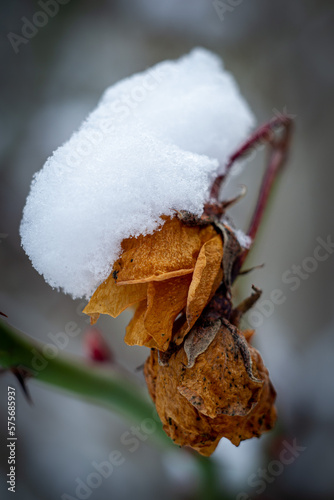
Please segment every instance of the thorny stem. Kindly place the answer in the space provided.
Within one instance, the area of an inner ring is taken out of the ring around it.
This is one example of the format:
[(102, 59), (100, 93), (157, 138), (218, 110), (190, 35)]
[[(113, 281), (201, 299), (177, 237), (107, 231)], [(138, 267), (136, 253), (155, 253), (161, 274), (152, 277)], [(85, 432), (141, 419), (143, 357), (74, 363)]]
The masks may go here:
[[(140, 421), (153, 416), (153, 406), (147, 399), (141, 388), (126, 380), (114, 371), (110, 369), (106, 370), (79, 361), (70, 356), (60, 355), (53, 359), (49, 358), (43, 369), (36, 369), (33, 361), (37, 354), (43, 359), (43, 346), (34, 341), (0, 319), (0, 366), (20, 375), (24, 387), (24, 378), (33, 377), (41, 381), (71, 392), (80, 397), (87, 398), (95, 403), (109, 406), (114, 410), (132, 420)], [(292, 125), (291, 119), (286, 116), (282, 116), (273, 120), (259, 128), (230, 158), (224, 175), (218, 177), (211, 188), (211, 199), (218, 201), (219, 191), (223, 182), (235, 161), (241, 158), (262, 142), (268, 142), (271, 146), (271, 152), (255, 210), (247, 234), (254, 239), (261, 221), (273, 184), (286, 159), (289, 145)], [(208, 457), (192, 454), (199, 468), (202, 481), (203, 497), (210, 499), (221, 498), (218, 487), (214, 463)], [(161, 424), (157, 422), (156, 429), (153, 435), (159, 443), (175, 449), (172, 441), (164, 432)], [(245, 259), (249, 252), (247, 248), (236, 261), (233, 272), (232, 281), (237, 276)], [(283, 126), (283, 132), (281, 138), (275, 138), (275, 130)], [(7, 316), (1, 312), (0, 316)]]
[[(281, 138), (271, 140), (272, 149), (265, 174), (262, 183), (256, 207), (251, 221), (247, 233), (253, 242), (254, 241), (259, 227), (274, 183), (281, 169), (284, 165), (287, 157), (291, 137), (292, 121), (289, 119), (281, 124), (284, 125), (283, 132)], [(240, 269), (248, 254), (251, 249), (246, 249), (239, 259), (239, 269)]]
[[(292, 121), (288, 116), (282, 115), (261, 126), (229, 159), (225, 169), (225, 174), (218, 176), (212, 186), (210, 194), (211, 199), (218, 201), (221, 186), (235, 162), (248, 154), (255, 148), (262, 143), (270, 143), (275, 146), (273, 142), (274, 138), (274, 133), (277, 128), (285, 127), (287, 136), (290, 136)], [(286, 152), (289, 145), (287, 142), (286, 147)]]
[[(14, 370), (21, 370), (28, 378), (32, 377), (40, 381), (71, 392), (80, 397), (84, 397), (95, 403), (110, 407), (120, 414), (138, 422), (148, 418), (152, 419), (154, 408), (141, 387), (126, 379), (114, 370), (102, 368), (97, 364), (88, 364), (69, 355), (59, 354), (54, 358), (46, 357), (43, 353), (43, 346), (11, 326), (0, 320), (0, 364), (3, 369)], [(174, 445), (164, 432), (161, 425), (157, 423), (154, 435), (161, 444)]]
[[(43, 354), (43, 346), (0, 319), (0, 364), (2, 371), (9, 370), (23, 374), (23, 378), (32, 378), (70, 392), (81, 398), (87, 399), (94, 403), (108, 407), (132, 421), (139, 423), (148, 418), (156, 422), (156, 429), (152, 436), (157, 443), (168, 449), (178, 449), (164, 431), (160, 422), (156, 421), (154, 408), (141, 387), (129, 381), (111, 369), (103, 369), (98, 366), (87, 364), (69, 355), (59, 354), (54, 358), (45, 358)], [(209, 488), (214, 489), (217, 487), (213, 483), (213, 465), (211, 459), (194, 453), (192, 455), (198, 467), (203, 491)], [(38, 356), (46, 361), (43, 367), (34, 362)]]
[[(256, 207), (247, 232), (247, 234), (253, 242), (259, 227), (274, 183), (286, 160), (289, 148), (292, 128), (292, 121), (289, 117), (284, 115), (268, 122), (259, 128), (230, 158), (224, 175), (217, 177), (211, 189), (211, 197), (218, 200), (220, 189), (223, 182), (235, 161), (245, 156), (252, 150), (261, 143), (267, 143), (271, 146), (269, 158), (262, 183)], [(232, 281), (236, 278), (251, 248), (244, 250), (235, 263), (234, 267)], [(281, 136), (277, 137), (275, 133), (277, 129), (282, 129)]]

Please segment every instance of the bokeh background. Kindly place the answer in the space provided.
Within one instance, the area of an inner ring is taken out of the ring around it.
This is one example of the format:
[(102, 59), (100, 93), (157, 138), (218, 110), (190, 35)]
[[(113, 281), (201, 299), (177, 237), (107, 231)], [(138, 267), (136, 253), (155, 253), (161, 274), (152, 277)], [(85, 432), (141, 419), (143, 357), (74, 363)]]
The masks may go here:
[[(255, 343), (265, 360), (278, 393), (277, 403), (279, 420), (276, 431), (260, 439), (243, 442), (238, 449), (223, 439), (213, 457), (218, 468), (223, 498), (300, 499), (334, 499), (334, 355), (333, 252), (322, 262), (311, 260), (319, 238), (334, 238), (333, 215), (333, 165), (334, 7), (331, 1), (299, 0), (228, 0), (220, 2), (201, 0), (95, 0), (71, 0), (60, 5), (58, 13), (30, 39), (14, 48), (7, 35), (11, 32), (21, 36), (23, 24), (41, 10), (39, 3), (29, 0), (1, 1), (0, 231), (0, 310), (6, 312), (11, 323), (38, 339), (49, 342), (48, 334), (63, 331), (69, 320), (76, 323), (83, 333), (70, 341), (66, 350), (84, 356), (83, 340), (88, 324), (81, 312), (84, 304), (51, 289), (32, 267), (20, 246), (19, 224), (33, 173), (40, 169), (50, 153), (65, 141), (94, 107), (106, 87), (123, 78), (165, 59), (173, 59), (200, 45), (218, 53), (233, 74), (256, 116), (259, 124), (285, 112), (295, 117), (295, 130), (289, 162), (281, 178), (248, 265), (265, 263), (265, 267), (239, 280), (238, 293), (245, 297), (253, 282), (264, 290), (263, 299), (269, 301), (271, 292), (278, 288), (286, 299), (282, 304), (270, 306), (258, 321)], [(120, 436), (131, 424), (118, 416), (31, 380), (29, 387), (34, 403), (31, 407), (18, 393), (18, 473), (16, 498), (20, 500), (57, 500), (65, 493), (75, 496), (76, 478), (85, 479), (92, 470), (92, 462), (104, 461), (111, 451), (120, 447)], [(184, 453), (167, 455), (146, 441), (90, 495), (91, 500), (142, 498), (148, 499), (193, 498), (198, 486), (198, 474), (190, 457)], [(125, 312), (119, 319), (101, 318), (98, 325), (119, 363), (143, 379), (137, 369), (149, 352), (144, 348), (129, 348), (123, 344), (123, 333), (130, 316)], [(241, 177), (233, 178), (227, 190), (234, 193), (240, 183), (247, 184), (248, 194), (232, 212), (238, 227), (246, 228), (259, 186), (264, 162), (263, 151), (246, 164)], [(17, 384), (10, 373), (0, 377), (1, 498), (11, 498), (6, 488), (6, 397), (8, 384)], [(272, 465), (285, 441), (304, 448), (282, 470)], [(283, 278), (297, 272), (293, 265), (305, 267), (295, 291)], [(266, 475), (264, 492), (257, 481), (263, 470)]]

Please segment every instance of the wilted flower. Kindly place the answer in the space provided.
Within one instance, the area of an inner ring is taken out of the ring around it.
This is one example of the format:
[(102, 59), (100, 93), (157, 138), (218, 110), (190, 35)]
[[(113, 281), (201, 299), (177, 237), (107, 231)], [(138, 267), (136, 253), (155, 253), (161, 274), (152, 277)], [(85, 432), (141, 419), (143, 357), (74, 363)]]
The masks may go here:
[[(35, 176), (25, 208), (20, 230), (23, 246), (36, 268), (52, 286), (61, 288), (75, 297), (92, 297), (84, 310), (95, 324), (100, 314), (118, 315), (127, 308), (134, 306), (134, 315), (126, 330), (125, 342), (131, 345), (142, 345), (153, 349), (145, 367), (146, 381), (166, 431), (178, 444), (191, 446), (205, 455), (212, 453), (221, 437), (225, 436), (237, 445), (243, 439), (259, 435), (273, 426), (275, 421), (274, 392), (259, 354), (249, 343), (251, 332), (240, 331), (240, 319), (260, 295), (258, 290), (236, 308), (232, 301), (232, 285), (247, 255), (246, 240), (254, 240), (273, 183), (286, 158), (290, 139), (291, 119), (284, 115), (274, 118), (246, 138), (253, 122), (253, 116), (230, 75), (226, 73), (218, 57), (199, 47), (178, 61), (165, 61), (151, 70), (125, 80), (107, 90), (97, 107), (73, 136), (49, 158), (42, 170)], [(220, 202), (220, 189), (233, 164), (262, 142), (270, 143), (271, 151), (255, 210), (245, 239), (232, 228), (225, 215), (226, 208), (240, 198)], [(146, 89), (147, 76), (151, 77), (160, 74), (159, 83), (126, 118), (115, 111), (115, 104), (141, 85)], [(94, 330), (85, 342), (91, 359), (108, 360), (110, 355), (102, 338)], [(82, 141), (86, 142), (90, 138), (88, 154), (78, 154)], [(154, 229), (160, 217), (161, 225), (153, 234), (147, 234)]]
[[(273, 427), (276, 419), (276, 412), (273, 405), (276, 394), (269, 379), (268, 372), (264, 366), (260, 354), (247, 341), (250, 332), (241, 332), (225, 319), (217, 327), (212, 341), (190, 366), (185, 344), (172, 354), (166, 364), (161, 366), (158, 352), (153, 348), (145, 366), (145, 375), (150, 394), (156, 406), (157, 411), (162, 421), (165, 432), (179, 445), (190, 446), (202, 454), (208, 456), (214, 451), (220, 439), (226, 437), (237, 446), (243, 440), (260, 435)], [(202, 335), (206, 335), (205, 328), (202, 328)]]
[(136, 309), (133, 318), (127, 328), (125, 340), (129, 345), (144, 345), (152, 348), (144, 370), (148, 388), (166, 432), (177, 444), (191, 447), (204, 455), (211, 455), (222, 437), (229, 438), (236, 446), (245, 439), (260, 435), (273, 427), (276, 417), (274, 405), (275, 393), (259, 353), (248, 343), (253, 331), (241, 332), (238, 328), (241, 315), (251, 306), (259, 295), (259, 290), (237, 308), (233, 308), (230, 290), (233, 266), (242, 249), (233, 231), (229, 226), (207, 216), (200, 218), (180, 213), (175, 218), (166, 218), (163, 226), (153, 234), (124, 240), (122, 244), (123, 251), (107, 280), (98, 287), (84, 311), (95, 321), (101, 313), (117, 316), (127, 307), (135, 305)]
[[(134, 316), (127, 328), (125, 340), (129, 345), (144, 345), (152, 349), (144, 369), (147, 385), (166, 433), (179, 445), (188, 446), (207, 456), (213, 452), (223, 436), (237, 446), (243, 440), (260, 435), (274, 426), (276, 418), (275, 402), (276, 394), (260, 355), (250, 343), (254, 330), (240, 331), (240, 321), (243, 314), (251, 308), (262, 292), (253, 286), (253, 294), (236, 307), (232, 303), (231, 287), (248, 253), (238, 240), (236, 233), (224, 217), (225, 209), (240, 198), (218, 203), (218, 193), (225, 174), (217, 177), (211, 188), (212, 203), (207, 203), (200, 218), (188, 212), (178, 212), (174, 218), (162, 217), (165, 223), (152, 234), (122, 240), (122, 255), (115, 263), (108, 279), (98, 287), (84, 311), (94, 323), (102, 312), (115, 317), (128, 307), (136, 306)], [(245, 154), (261, 141), (269, 141), (273, 148), (248, 233), (251, 238), (255, 237), (273, 182), (286, 157), (291, 132), (291, 120), (284, 117), (270, 122), (262, 127), (231, 157), (227, 170), (231, 167), (234, 161)], [(282, 137), (274, 141), (274, 129), (284, 126)]]
[[(143, 345), (165, 351), (172, 340), (177, 344), (181, 343), (220, 284), (223, 274), (221, 266), (223, 255), (223, 241), (212, 225), (196, 226), (190, 227), (176, 217), (167, 219), (161, 229), (150, 235), (127, 239), (122, 242), (123, 253), (114, 266), (109, 278), (98, 287), (84, 311), (95, 321), (100, 313), (116, 317), (127, 307), (136, 304), (135, 314), (126, 331), (125, 342), (131, 345)], [(185, 313), (184, 322), (175, 324), (175, 319), (184, 311)]]

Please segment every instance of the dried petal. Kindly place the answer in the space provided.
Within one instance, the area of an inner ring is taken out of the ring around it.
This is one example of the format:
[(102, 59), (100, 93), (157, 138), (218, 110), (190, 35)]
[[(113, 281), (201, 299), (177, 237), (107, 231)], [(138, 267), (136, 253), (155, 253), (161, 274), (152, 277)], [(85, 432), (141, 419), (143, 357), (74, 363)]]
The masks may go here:
[[(112, 272), (106, 281), (98, 287), (84, 311), (91, 316), (93, 324), (101, 313), (109, 314), (115, 317), (128, 307), (147, 299), (147, 310), (141, 305), (127, 331), (126, 342), (132, 345), (135, 344), (167, 350), (172, 337), (176, 337), (176, 343), (180, 343), (191, 328), (223, 278), (221, 264), (223, 248), (221, 236), (217, 234), (212, 225), (190, 227), (184, 224), (176, 217), (172, 219), (165, 217), (166, 223), (153, 234), (124, 240), (122, 244), (123, 252), (120, 258), (115, 264)], [(174, 322), (179, 313), (186, 309), (187, 305), (187, 321)], [(195, 276), (191, 275), (195, 268)]]
[(107, 314), (116, 317), (128, 307), (146, 298), (147, 290), (147, 284), (117, 285), (112, 275), (112, 273), (96, 290), (87, 305), (83, 311), (85, 314), (92, 315), (97, 313), (102, 314)]
[(167, 342), (167, 348), (172, 336), (172, 332), (174, 321), (180, 312), (186, 307), (188, 291), (192, 276), (188, 275), (160, 282), (152, 282), (148, 284), (147, 295), (147, 309), (144, 320), (144, 325), (146, 329), (153, 338), (158, 346), (159, 350), (165, 350), (164, 346)]
[[(147, 384), (151, 397), (155, 403), (157, 412), (162, 422), (164, 430), (175, 443), (181, 446), (188, 446), (198, 449), (197, 446), (200, 440), (204, 438), (205, 444), (203, 445), (211, 447), (210, 436), (213, 434), (209, 419), (206, 417), (200, 418), (198, 412), (194, 406), (190, 404), (177, 390), (179, 376), (182, 369), (186, 369), (180, 364), (175, 361), (175, 356), (173, 357), (174, 361), (167, 367), (159, 367), (157, 351), (152, 350), (150, 355), (145, 364), (144, 371)], [(211, 454), (215, 447), (206, 454)], [(213, 436), (213, 441), (216, 437), (217, 436)]]
[(189, 288), (186, 313), (187, 317), (188, 325), (193, 325), (212, 296), (216, 289), (219, 284), (215, 282), (220, 269), (223, 256), (223, 243), (220, 235), (216, 235), (215, 237), (204, 243), (198, 256), (193, 275), (192, 281)]
[(145, 367), (145, 375), (151, 396), (155, 402), (157, 410), (167, 434), (179, 445), (190, 446), (204, 455), (211, 455), (222, 437), (228, 438), (237, 446), (241, 440), (260, 435), (274, 426), (276, 415), (274, 407), (275, 394), (259, 353), (248, 344), (254, 377), (258, 378), (260, 382), (255, 382), (249, 375), (244, 363), (240, 349), (228, 327), (222, 326), (204, 354), (198, 356), (193, 368), (186, 369), (187, 357), (183, 347), (170, 357), (168, 366), (159, 366), (157, 352), (153, 349)]
[[(182, 377), (179, 390), (193, 405), (195, 399), (201, 402), (196, 404), (196, 408), (202, 413), (212, 418), (220, 414), (231, 415), (247, 415), (257, 402), (258, 394), (262, 387), (262, 381), (255, 378), (257, 374), (256, 367), (252, 377), (250, 377), (238, 342), (236, 342), (231, 332), (226, 326), (222, 325), (214, 339), (205, 352), (198, 357), (194, 367), (186, 370)], [(241, 333), (237, 332), (241, 342), (244, 340)]]
[(255, 333), (255, 330), (253, 329), (245, 329), (247, 330), (243, 330), (242, 333), (244, 336), (247, 342), (250, 342), (252, 338)]
[(253, 364), (256, 365), (259, 377), (264, 381), (262, 390), (259, 396), (258, 402), (246, 417), (239, 416), (231, 417), (224, 415), (213, 420), (213, 427), (216, 432), (223, 432), (225, 437), (229, 439), (234, 445), (238, 446), (242, 440), (248, 439), (254, 437), (258, 437), (263, 433), (270, 430), (274, 427), (276, 419), (276, 410), (274, 406), (274, 402), (276, 397), (276, 393), (269, 378), (268, 371), (264, 365), (261, 357), (257, 350), (250, 346), (252, 354)]
[(122, 245), (123, 251), (122, 256), (114, 263), (113, 274), (117, 278), (117, 282), (123, 284), (132, 283), (142, 283), (152, 281), (160, 281), (193, 273), (198, 254), (202, 245), (216, 234), (212, 226), (201, 227), (188, 227), (181, 222), (176, 216), (172, 219), (168, 218), (162, 227), (153, 233), (145, 236), (141, 235), (136, 238), (129, 238), (123, 241)]
[(98, 313), (91, 313), (90, 316), (90, 324), (93, 325), (96, 323), (100, 316), (100, 314)]
[(147, 307), (147, 303), (146, 299), (139, 303), (132, 319), (128, 325), (126, 329), (126, 334), (124, 340), (128, 345), (145, 345), (148, 347), (157, 347), (153, 340), (151, 336), (146, 329), (144, 323), (144, 318), (146, 313)]

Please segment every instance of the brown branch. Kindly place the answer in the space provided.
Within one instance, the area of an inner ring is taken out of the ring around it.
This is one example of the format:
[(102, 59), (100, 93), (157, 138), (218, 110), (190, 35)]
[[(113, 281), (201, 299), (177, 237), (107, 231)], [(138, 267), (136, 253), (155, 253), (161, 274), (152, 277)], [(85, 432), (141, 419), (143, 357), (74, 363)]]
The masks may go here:
[(250, 153), (255, 148), (262, 143), (270, 143), (273, 141), (276, 129), (284, 126), (286, 130), (291, 128), (292, 121), (288, 116), (282, 115), (261, 126), (234, 154), (232, 154), (226, 166), (225, 173), (222, 175), (218, 176), (212, 186), (210, 194), (211, 199), (218, 200), (219, 193), (222, 185), (233, 165), (237, 161)]
[[(260, 135), (264, 139), (267, 129), (267, 139), (271, 146), (271, 150), (267, 166), (262, 183), (256, 207), (248, 229), (247, 234), (254, 241), (261, 222), (273, 185), (286, 160), (290, 143), (292, 127), (292, 120), (285, 115), (264, 126), (249, 140), (239, 151), (240, 155), (244, 155), (246, 150), (252, 148), (254, 144), (258, 144)], [(245, 250), (237, 260), (234, 269), (233, 275), (235, 280), (251, 248)], [(280, 137), (276, 137), (273, 133), (273, 125), (275, 129), (278, 125), (284, 128)], [(271, 137), (268, 136), (272, 133)]]

